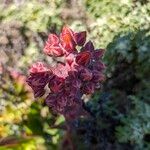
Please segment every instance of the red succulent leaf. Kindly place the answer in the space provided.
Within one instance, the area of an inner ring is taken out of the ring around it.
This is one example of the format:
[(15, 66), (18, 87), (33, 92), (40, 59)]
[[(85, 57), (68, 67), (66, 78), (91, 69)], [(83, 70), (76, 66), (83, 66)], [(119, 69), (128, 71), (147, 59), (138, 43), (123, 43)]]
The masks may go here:
[(104, 81), (105, 79), (105, 77), (102, 72), (95, 70), (93, 72), (93, 77), (92, 81), (96, 83), (101, 82), (99, 81)]
[(104, 54), (105, 50), (103, 49), (96, 49), (93, 53), (93, 58), (97, 60), (101, 58)]
[(87, 83), (86, 82), (82, 89), (83, 93), (86, 94), (90, 94), (94, 93), (95, 87), (94, 83), (90, 82)]
[(59, 46), (59, 39), (57, 35), (55, 34), (49, 34), (49, 36), (43, 51), (44, 51), (44, 53), (50, 56), (53, 56), (58, 57), (62, 56), (64, 52), (63, 53), (63, 49)]
[(91, 55), (88, 51), (84, 51), (82, 52), (77, 55), (76, 60), (77, 64), (82, 65), (87, 65), (90, 60), (91, 56)]
[(70, 66), (71, 66), (75, 59), (75, 58), (74, 54), (70, 54), (66, 56), (66, 63)]
[(100, 61), (96, 62), (94, 62), (93, 65), (93, 69), (95, 70), (102, 71), (106, 68), (105, 64)]
[(83, 49), (89, 51), (93, 51), (94, 50), (94, 46), (92, 42), (90, 41), (86, 43)]
[(72, 86), (78, 89), (81, 87), (81, 81), (76, 79), (77, 80), (74, 80), (72, 81), (73, 85)]
[(31, 74), (28, 78), (26, 82), (27, 82), (29, 86), (33, 89), (34, 93), (34, 97), (40, 97), (44, 95), (45, 93), (45, 92), (44, 88), (49, 81), (50, 77), (50, 74), (46, 72), (40, 72), (42, 73), (37, 73)]
[(85, 68), (81, 70), (81, 72), (80, 76), (83, 81), (90, 81), (92, 78), (92, 72), (88, 69)]
[(81, 105), (82, 104), (76, 103), (74, 102), (76, 101), (80, 101), (77, 99), (78, 100), (74, 99), (72, 100), (73, 104), (72, 102), (69, 106), (67, 104), (67, 108), (66, 106), (64, 113), (65, 119), (69, 120), (73, 120), (78, 118), (78, 117), (82, 115), (83, 109)]
[(48, 105), (49, 106), (55, 106), (56, 100), (55, 102), (56, 96), (57, 95), (53, 93), (49, 93), (49, 94), (46, 98), (46, 102)]
[(65, 79), (68, 75), (68, 69), (69, 69), (66, 65), (59, 63), (56, 67), (52, 68), (52, 71), (54, 75), (60, 78)]
[(54, 79), (49, 82), (49, 87), (51, 90), (51, 91), (55, 93), (60, 91), (61, 89), (62, 91), (63, 80), (57, 77), (54, 78)]
[(75, 43), (71, 35), (69, 34), (71, 33), (67, 33), (65, 34), (61, 34), (60, 37), (62, 47), (68, 52), (73, 52), (75, 49)]
[(62, 32), (60, 33), (65, 34), (69, 34), (73, 37), (74, 36), (74, 32), (67, 26), (65, 26), (62, 28)]
[(32, 90), (34, 90), (34, 96), (35, 98), (40, 97), (41, 97), (45, 94), (45, 90), (42, 88), (37, 89), (39, 88), (37, 88)]
[(61, 107), (65, 107), (67, 104), (67, 98), (62, 96), (61, 96), (58, 102), (58, 103)]
[(50, 56), (52, 56), (59, 57), (63, 55), (63, 49), (61, 47), (53, 45), (46, 44), (43, 51), (44, 51), (44, 53)]
[[(68, 80), (71, 80), (77, 77), (78, 77), (78, 73), (75, 69), (74, 71), (69, 71), (68, 74), (70, 76), (66, 77), (70, 79)], [(67, 79), (66, 80), (67, 82)]]
[(82, 31), (84, 32), (75, 33), (74, 35), (76, 44), (80, 46), (83, 46), (86, 40), (86, 31)]
[(54, 45), (58, 45), (59, 43), (59, 39), (57, 35), (55, 34), (49, 34), (47, 42), (49, 43), (47, 44)]
[(29, 70), (30, 73), (32, 74), (36, 73), (40, 73), (50, 71), (45, 64), (41, 62), (36, 62), (38, 63), (34, 63)]

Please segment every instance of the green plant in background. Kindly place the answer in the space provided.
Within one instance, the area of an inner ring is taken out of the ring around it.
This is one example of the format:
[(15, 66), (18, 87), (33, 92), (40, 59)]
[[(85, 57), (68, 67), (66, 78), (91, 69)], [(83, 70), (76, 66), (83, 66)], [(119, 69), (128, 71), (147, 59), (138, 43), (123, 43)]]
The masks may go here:
[[(149, 92), (150, 88), (149, 83), (150, 80), (149, 75), (149, 69), (147, 64), (149, 64), (150, 56), (149, 50), (150, 46), (150, 37), (149, 30), (140, 30), (137, 32), (130, 32), (127, 34), (122, 34), (115, 37), (113, 41), (107, 47), (107, 51), (105, 56), (105, 60), (107, 65), (107, 69), (106, 73), (108, 77), (104, 88), (111, 93), (113, 102), (113, 107), (115, 107), (115, 102), (118, 106), (115, 108), (120, 111), (118, 115), (121, 114), (120, 120), (122, 125), (116, 126), (116, 135), (119, 142), (124, 143), (131, 143), (131, 145), (135, 145), (134, 148), (141, 149), (148, 149), (149, 145), (146, 137), (148, 137), (150, 132), (149, 117), (149, 96)], [(111, 64), (110, 62), (111, 59)]]
[(118, 1), (116, 0), (111, 0), (113, 1), (107, 0), (100, 0), (102, 1), (97, 0), (89, 1), (91, 0), (86, 0), (85, 2), (87, 10), (89, 14), (89, 15), (93, 16), (93, 20), (90, 23), (88, 27), (92, 34), (91, 35), (92, 38), (97, 39), (96, 44), (101, 46), (105, 46), (110, 42), (112, 41), (113, 37), (119, 33), (119, 32), (123, 32), (136, 31), (138, 28), (143, 29), (149, 28), (150, 16), (149, 18), (150, 12), (150, 4), (149, 2), (144, 5), (139, 4), (138, 2), (136, 7), (133, 7), (133, 2), (129, 0), (125, 1), (123, 0), (118, 3)]
[(0, 14), (0, 20), (3, 22), (7, 22), (12, 20), (16, 20), (21, 22), (27, 27), (31, 29), (32, 31), (37, 32), (45, 31), (49, 30), (49, 27), (58, 28), (62, 25), (62, 23), (59, 16), (60, 12), (60, 7), (62, 3), (62, 1), (61, 0), (53, 1), (49, 1), (46, 3), (39, 2), (35, 0), (31, 0), (33, 1), (27, 1), (22, 4), (18, 6), (14, 4), (12, 4), (6, 9), (1, 6), (0, 10), (4, 12)]
[(56, 122), (56, 124), (60, 124), (63, 122), (63, 118), (58, 116), (54, 118), (53, 116), (49, 114), (49, 111), (47, 107), (41, 106), (42, 102), (42, 100), (40, 100), (38, 104), (33, 103), (33, 97), (31, 91), (27, 85), (26, 82), (26, 77), (15, 71), (10, 70), (10, 71), (5, 68), (1, 67), (3, 68), (2, 70), (0, 86), (1, 86), (0, 93), (1, 97), (0, 98), (0, 134), (1, 141), (0, 139), (0, 145), (2, 145), (3, 149), (12, 149), (16, 150), (27, 149), (45, 149), (46, 147), (56, 149), (60, 145), (56, 145), (58, 141), (59, 141), (62, 134), (63, 133), (59, 130), (54, 128), (50, 129), (49, 126), (53, 126)]
[(122, 125), (118, 126), (116, 129), (116, 135), (118, 139), (119, 142), (125, 143), (130, 142), (133, 144), (135, 144), (135, 147), (138, 149), (149, 149), (150, 147), (148, 137), (149, 137), (150, 129), (150, 121), (149, 123), (150, 117), (150, 106), (146, 103), (142, 101), (142, 100), (135, 96), (130, 96), (129, 98), (133, 106), (132, 110), (121, 119)]
[[(43, 59), (39, 54), (40, 54), (40, 52), (39, 48), (43, 47), (43, 41), (44, 41), (48, 31), (52, 31), (55, 32), (60, 28), (63, 23), (59, 15), (60, 15), (62, 7), (62, 1), (60, 0), (54, 1), (56, 0), (42, 2), (34, 0), (30, 1), (26, 1), (21, 3), (11, 3), (5, 7), (5, 5), (4, 4), (0, 6), (0, 11), (4, 13), (0, 14), (1, 27), (0, 25), (1, 31), (0, 30), (1, 39), (0, 48), (3, 49), (5, 48), (8, 53), (4, 54), (4, 57), (8, 59), (10, 62), (14, 62), (15, 58), (14, 57), (12, 61), (12, 56), (10, 54), (11, 52), (16, 53), (18, 59), (20, 60), (18, 64), (17, 64), (19, 68), (25, 70), (30, 63), (32, 63), (30, 57), (35, 56), (33, 59), (34, 62), (36, 57)], [(10, 63), (9, 65), (15, 66)], [(18, 42), (17, 44), (16, 39), (16, 37)], [(1, 56), (3, 53), (0, 52)], [(42, 32), (45, 31), (45, 33)]]
[[(149, 79), (149, 66), (148, 68), (150, 52), (149, 51), (150, 43), (150, 39), (149, 30), (142, 30), (138, 32), (134, 32), (123, 35), (122, 36), (120, 35), (113, 39), (115, 40), (107, 46), (107, 51), (105, 56), (106, 64), (108, 64), (106, 73), (108, 77), (108, 79), (107, 83), (109, 87), (109, 89), (113, 88), (125, 91), (127, 95), (136, 95), (141, 101), (149, 103)], [(109, 60), (111, 60), (111, 63), (109, 63)]]
[[(59, 125), (63, 123), (64, 119), (60, 116), (53, 117), (49, 111), (44, 105), (41, 98), (40, 102), (34, 103), (33, 97), (31, 92), (25, 81), (26, 80), (25, 76), (17, 72), (8, 70), (3, 68), (1, 73), (0, 88), (1, 86), (0, 93), (0, 149), (10, 150), (35, 150), (39, 149), (39, 150), (49, 149), (56, 149), (59, 147), (58, 142), (61, 138), (63, 132), (55, 127), (53, 128), (54, 124)], [(52, 128), (49, 127), (52, 126)]]

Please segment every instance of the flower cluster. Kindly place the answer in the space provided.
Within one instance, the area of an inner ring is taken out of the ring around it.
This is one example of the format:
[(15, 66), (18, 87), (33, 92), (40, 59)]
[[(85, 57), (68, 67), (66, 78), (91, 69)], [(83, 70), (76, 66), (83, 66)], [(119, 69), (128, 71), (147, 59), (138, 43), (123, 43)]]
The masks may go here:
[(82, 97), (85, 94), (92, 94), (95, 90), (100, 88), (101, 83), (104, 79), (103, 71), (105, 66), (101, 61), (104, 51), (103, 49), (94, 49), (93, 43), (90, 41), (86, 43), (86, 33), (85, 31), (77, 33), (73, 32), (70, 28), (64, 27), (60, 35), (59, 36), (55, 34), (50, 34), (43, 50), (45, 54), (54, 57), (61, 57), (62, 62), (58, 62), (56, 66), (49, 66), (41, 62), (36, 62), (38, 63), (32, 65), (30, 69), (30, 75), (27, 81), (29, 85), (30, 85), (34, 92), (35, 97), (42, 97), (45, 93), (45, 87), (47, 84), (49, 88), (49, 92), (45, 100), (47, 105), (54, 111), (58, 113), (62, 114), (68, 119), (74, 119), (84, 113)]

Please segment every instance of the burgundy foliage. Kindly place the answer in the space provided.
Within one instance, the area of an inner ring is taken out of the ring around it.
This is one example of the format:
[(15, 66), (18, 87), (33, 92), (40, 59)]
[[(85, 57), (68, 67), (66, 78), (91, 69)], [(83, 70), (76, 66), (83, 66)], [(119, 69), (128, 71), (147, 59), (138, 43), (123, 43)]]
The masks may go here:
[[(82, 96), (85, 94), (92, 94), (95, 90), (100, 88), (101, 83), (104, 79), (103, 71), (106, 66), (100, 61), (103, 55), (104, 51), (103, 49), (94, 49), (93, 43), (90, 41), (86, 43), (86, 33), (85, 31), (77, 33), (74, 32), (69, 28), (65, 26), (59, 36), (55, 34), (50, 34), (43, 50), (45, 54), (54, 57), (62, 57), (64, 62), (58, 62), (56, 66), (52, 67), (41, 62), (36, 62), (38, 63), (32, 65), (31, 69), (29, 70), (30, 74), (26, 82), (30, 85), (34, 92), (35, 97), (42, 97), (45, 93), (45, 86), (48, 85), (49, 89), (49, 93), (46, 98), (45, 102), (53, 111), (58, 113), (63, 114), (66, 119), (74, 119), (85, 113), (83, 106)], [(77, 45), (79, 49), (77, 51)]]

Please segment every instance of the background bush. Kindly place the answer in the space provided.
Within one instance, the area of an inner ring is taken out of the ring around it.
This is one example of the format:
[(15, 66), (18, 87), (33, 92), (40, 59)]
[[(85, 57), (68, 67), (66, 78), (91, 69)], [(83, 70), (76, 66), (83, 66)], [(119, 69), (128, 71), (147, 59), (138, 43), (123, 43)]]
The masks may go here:
[(86, 109), (90, 112), (93, 117), (84, 119), (80, 119), (73, 123), (73, 141), (79, 150), (90, 149), (98, 150), (101, 149), (107, 150), (114, 149), (120, 150), (125, 149), (146, 150), (150, 149), (150, 102), (149, 97), (150, 85), (150, 71), (149, 67), (150, 61), (150, 2), (146, 0), (141, 1), (121, 0), (118, 4), (118, 0), (86, 0), (82, 1), (76, 0), (36, 0), (16, 1), (0, 0), (0, 7), (0, 40), (0, 127), (0, 149), (9, 150), (13, 150), (60, 149), (68, 149), (64, 146), (65, 140), (65, 131), (62, 129), (64, 124), (64, 118), (51, 112), (45, 105), (42, 98), (35, 102), (32, 93), (24, 81), (27, 74), (27, 69), (31, 63), (37, 60), (43, 60), (52, 63), (54, 61), (43, 57), (41, 52), (46, 38), (49, 32), (58, 33), (63, 25), (67, 24), (77, 31), (84, 30), (88, 31), (88, 38), (95, 42), (96, 47), (101, 47), (106, 49), (104, 60), (107, 66), (106, 73), (106, 80), (101, 90), (86, 99), (92, 99), (86, 103)]

